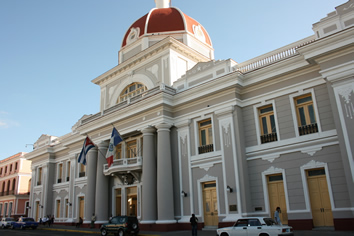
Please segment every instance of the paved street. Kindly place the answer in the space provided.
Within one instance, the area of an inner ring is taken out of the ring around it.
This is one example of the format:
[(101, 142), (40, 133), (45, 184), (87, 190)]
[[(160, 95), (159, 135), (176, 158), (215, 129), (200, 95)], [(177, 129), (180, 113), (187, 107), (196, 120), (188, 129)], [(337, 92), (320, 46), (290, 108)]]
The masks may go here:
[[(41, 227), (36, 230), (26, 229), (28, 230), (23, 230), (15, 229), (17, 230), (5, 229), (0, 229), (0, 236), (35, 236), (46, 235), (50, 234), (52, 236), (85, 236), (100, 235), (99, 229), (77, 228), (71, 226), (67, 226), (55, 225), (52, 227)], [(354, 236), (354, 231), (340, 231), (326, 230), (322, 230), (302, 231), (294, 231), (294, 236)], [(143, 236), (186, 236), (191, 235), (191, 231), (175, 231), (173, 232), (142, 232), (138, 235)], [(200, 230), (198, 232), (198, 236), (216, 236), (216, 231), (208, 231)]]

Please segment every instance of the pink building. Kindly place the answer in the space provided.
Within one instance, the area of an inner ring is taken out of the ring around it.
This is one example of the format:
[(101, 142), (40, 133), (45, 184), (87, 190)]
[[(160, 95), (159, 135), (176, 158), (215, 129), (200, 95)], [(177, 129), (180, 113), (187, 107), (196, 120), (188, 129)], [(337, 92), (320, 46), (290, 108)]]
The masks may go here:
[(29, 197), (31, 177), (31, 161), (26, 160), (24, 157), (25, 152), (21, 152), (12, 156), (0, 161), (0, 217), (10, 216), (16, 218), (20, 216), (27, 216), (29, 208)]

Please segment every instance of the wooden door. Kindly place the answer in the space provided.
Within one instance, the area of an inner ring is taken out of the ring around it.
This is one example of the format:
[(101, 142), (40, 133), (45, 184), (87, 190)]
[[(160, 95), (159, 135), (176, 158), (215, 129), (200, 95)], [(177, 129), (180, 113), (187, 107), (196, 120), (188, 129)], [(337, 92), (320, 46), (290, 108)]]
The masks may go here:
[(203, 186), (203, 195), (204, 215), (204, 225), (207, 226), (218, 226), (218, 208), (217, 199), (216, 184), (217, 183), (214, 182), (210, 183), (205, 183)]
[(310, 198), (311, 208), (313, 220), (314, 227), (327, 226), (332, 226), (334, 225), (333, 221), (333, 217), (329, 195), (328, 190), (328, 186), (324, 169), (319, 169), (317, 170), (311, 170), (307, 172), (307, 178)]
[(274, 220), (274, 213), (277, 207), (280, 207), (281, 210), (279, 214), (282, 224), (288, 225), (288, 219), (286, 203), (286, 202), (283, 179), (281, 174), (279, 175), (274, 175), (268, 176), (268, 187), (269, 199), (271, 216)]
[(40, 218), (39, 214), (39, 210), (40, 206), (39, 208), (39, 202), (36, 202), (36, 210), (35, 208), (36, 212), (35, 218), (37, 222), (41, 221), (38, 219)]
[(115, 214), (116, 216), (120, 216), (122, 214), (121, 209), (122, 209), (121, 205), (122, 207), (121, 198), (121, 189), (116, 189), (115, 191), (116, 197), (115, 204), (116, 202)]
[(83, 220), (84, 218), (84, 203), (85, 205), (84, 197), (80, 197), (79, 200), (79, 218), (80, 216)]
[(126, 189), (127, 195), (127, 200), (126, 202), (127, 210), (126, 214), (129, 216), (137, 216), (137, 187), (131, 187), (133, 188), (128, 188)]

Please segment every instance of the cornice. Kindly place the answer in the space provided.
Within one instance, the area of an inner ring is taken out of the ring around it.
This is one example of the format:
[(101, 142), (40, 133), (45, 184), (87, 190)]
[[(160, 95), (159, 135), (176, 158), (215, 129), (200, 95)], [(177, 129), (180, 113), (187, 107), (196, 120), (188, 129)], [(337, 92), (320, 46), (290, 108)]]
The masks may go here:
[(102, 116), (88, 123), (77, 128), (78, 132), (83, 133), (90, 133), (96, 130), (106, 126), (110, 126), (113, 124), (130, 118), (142, 113), (156, 109), (165, 105), (169, 106), (172, 105), (172, 95), (166, 93), (162, 91), (152, 96), (117, 110), (110, 113)]
[(192, 59), (196, 61), (206, 61), (210, 60), (210, 59), (172, 37), (167, 37), (162, 40), (127, 60), (96, 78), (90, 81), (98, 85), (101, 85), (110, 81), (114, 77), (125, 72), (130, 70), (137, 65), (146, 62), (150, 62), (152, 57), (165, 50), (169, 48), (179, 52)]
[(265, 83), (265, 82), (275, 78), (282, 77), (286, 75), (291, 74), (297, 71), (302, 70), (307, 67), (312, 66), (300, 55), (296, 55), (286, 59), (266, 66), (258, 69), (254, 71), (244, 74), (244, 80), (243, 86), (249, 86), (260, 83)]
[(312, 43), (298, 48), (297, 51), (299, 51), (301, 55), (303, 55), (305, 59), (311, 63), (315, 63), (316, 59), (321, 56), (323, 56), (327, 54), (332, 53), (336, 50), (342, 49), (343, 48), (348, 47), (354, 44), (354, 26), (346, 29), (320, 39), (316, 40)]
[(25, 157), (27, 160), (31, 160), (31, 159), (39, 157), (43, 155), (50, 154), (54, 153), (53, 147), (41, 147), (43, 148), (36, 149), (31, 152), (26, 154)]

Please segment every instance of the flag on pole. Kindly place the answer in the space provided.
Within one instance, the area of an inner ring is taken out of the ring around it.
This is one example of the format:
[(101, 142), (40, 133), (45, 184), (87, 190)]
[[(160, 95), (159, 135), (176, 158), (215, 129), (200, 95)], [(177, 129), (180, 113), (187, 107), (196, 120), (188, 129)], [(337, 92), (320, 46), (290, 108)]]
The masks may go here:
[(110, 167), (112, 165), (113, 161), (113, 156), (114, 158), (116, 148), (115, 147), (123, 140), (118, 132), (114, 126), (112, 133), (108, 149), (106, 154), (106, 158), (108, 163), (108, 167)]
[(78, 163), (83, 163), (81, 164), (86, 165), (86, 156), (88, 152), (91, 148), (95, 147), (94, 143), (92, 142), (88, 136), (87, 136), (84, 142), (83, 147), (78, 159)]

